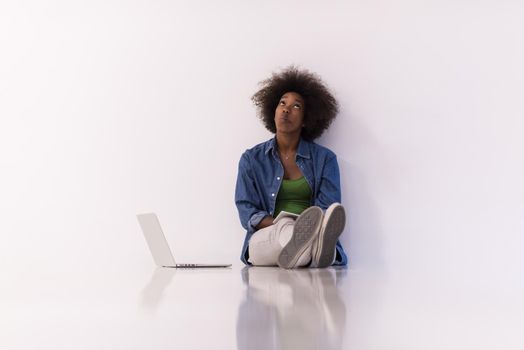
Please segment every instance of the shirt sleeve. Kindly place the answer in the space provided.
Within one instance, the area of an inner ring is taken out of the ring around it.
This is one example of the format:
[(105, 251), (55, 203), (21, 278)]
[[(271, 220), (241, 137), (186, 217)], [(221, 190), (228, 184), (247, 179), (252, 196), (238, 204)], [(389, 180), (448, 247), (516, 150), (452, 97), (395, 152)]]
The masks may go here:
[(270, 216), (268, 212), (261, 209), (262, 207), (262, 203), (258, 193), (253, 175), (249, 157), (245, 152), (239, 162), (238, 172), (235, 193), (235, 201), (242, 226), (247, 230), (253, 232), (262, 219), (267, 216)]
[(326, 210), (331, 204), (336, 202), (341, 203), (341, 196), (340, 177), (339, 168), (336, 156), (334, 155), (327, 160), (322, 172), (318, 191), (314, 203), (315, 206), (318, 206), (324, 210)]

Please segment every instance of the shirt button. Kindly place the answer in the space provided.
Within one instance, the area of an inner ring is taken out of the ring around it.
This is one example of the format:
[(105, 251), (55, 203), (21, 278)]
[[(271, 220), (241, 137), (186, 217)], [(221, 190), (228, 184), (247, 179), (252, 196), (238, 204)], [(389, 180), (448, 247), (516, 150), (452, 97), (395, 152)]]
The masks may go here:
[(277, 177), (277, 180), (280, 180), (280, 177)]
[(274, 197), (276, 195), (273, 193), (271, 193), (271, 196)]

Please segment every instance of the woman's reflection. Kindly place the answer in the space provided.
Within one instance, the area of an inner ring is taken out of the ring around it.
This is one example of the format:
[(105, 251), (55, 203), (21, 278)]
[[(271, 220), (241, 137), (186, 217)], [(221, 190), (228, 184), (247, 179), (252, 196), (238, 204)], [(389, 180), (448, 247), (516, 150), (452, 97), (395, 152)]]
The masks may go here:
[(337, 288), (337, 282), (343, 278), (347, 270), (331, 268), (325, 269), (306, 269), (288, 270), (275, 268), (255, 267), (247, 267), (242, 270), (242, 278), (247, 287), (245, 300), (240, 304), (237, 325), (237, 344), (239, 350), (253, 349), (341, 349), (346, 320), (346, 308)]

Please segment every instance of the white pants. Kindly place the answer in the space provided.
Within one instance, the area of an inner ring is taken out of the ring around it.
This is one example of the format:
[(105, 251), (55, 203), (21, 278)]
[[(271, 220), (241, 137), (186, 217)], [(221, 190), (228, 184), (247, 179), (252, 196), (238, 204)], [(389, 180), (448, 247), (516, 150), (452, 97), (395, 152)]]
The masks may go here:
[[(281, 219), (275, 224), (259, 230), (254, 233), (249, 242), (249, 257), (248, 261), (252, 264), (258, 266), (274, 266), (278, 265), (278, 257), (283, 248), (290, 240), (292, 236), (295, 221), (292, 218), (286, 217)], [(299, 259), (296, 266), (305, 266), (309, 264), (311, 260), (311, 249), (308, 249)]]

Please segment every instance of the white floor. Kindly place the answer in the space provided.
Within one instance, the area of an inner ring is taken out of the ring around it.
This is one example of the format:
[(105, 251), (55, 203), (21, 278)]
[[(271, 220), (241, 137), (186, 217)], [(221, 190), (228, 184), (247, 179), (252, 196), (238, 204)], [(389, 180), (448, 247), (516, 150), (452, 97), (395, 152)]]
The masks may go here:
[(4, 280), (0, 294), (0, 349), (21, 349), (359, 349), (403, 349), (524, 349), (524, 309), (521, 297), (503, 288), (479, 290), (478, 285), (450, 278), (446, 281), (416, 276), (394, 276), (376, 272), (349, 269), (297, 270), (291, 271), (274, 268), (245, 268), (239, 265), (230, 269), (204, 270), (145, 269), (141, 271), (87, 271), (44, 273), (36, 269)]

